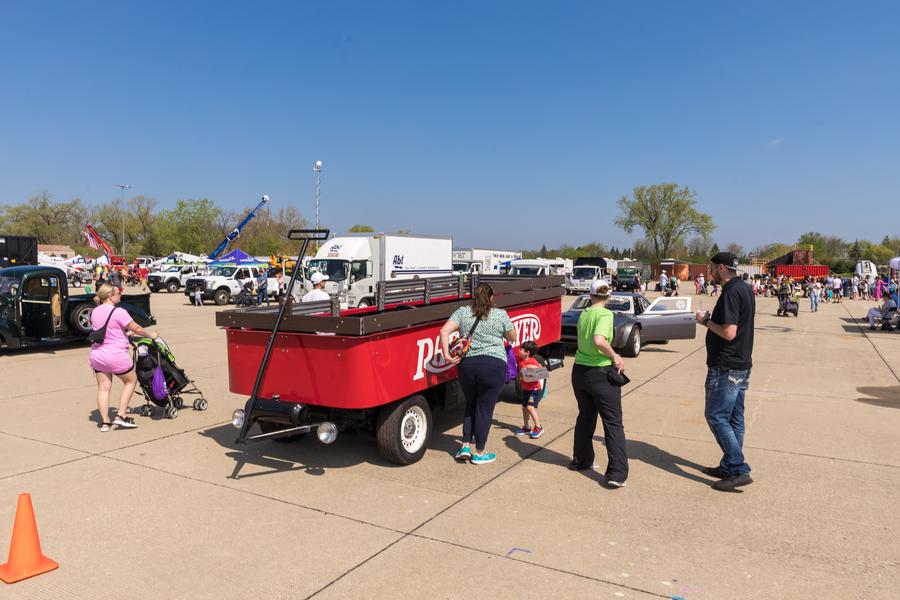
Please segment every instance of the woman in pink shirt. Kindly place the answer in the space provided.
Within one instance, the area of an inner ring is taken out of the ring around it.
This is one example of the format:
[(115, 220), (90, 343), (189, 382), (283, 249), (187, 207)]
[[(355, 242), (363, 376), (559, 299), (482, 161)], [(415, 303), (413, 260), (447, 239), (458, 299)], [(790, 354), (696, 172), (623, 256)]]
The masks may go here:
[(134, 428), (138, 426), (131, 417), (127, 417), (128, 406), (135, 389), (137, 380), (131, 355), (128, 337), (129, 332), (146, 337), (156, 338), (158, 334), (154, 331), (147, 331), (136, 324), (126, 310), (118, 307), (123, 292), (107, 282), (99, 286), (95, 300), (98, 305), (91, 313), (91, 323), (94, 330), (100, 329), (107, 323), (105, 338), (101, 344), (92, 344), (89, 356), (89, 364), (95, 374), (98, 386), (97, 401), (101, 422), (98, 426), (102, 432), (109, 431), (111, 425), (109, 421), (109, 399), (113, 375), (117, 376), (124, 384), (116, 417), (113, 423), (117, 428)]

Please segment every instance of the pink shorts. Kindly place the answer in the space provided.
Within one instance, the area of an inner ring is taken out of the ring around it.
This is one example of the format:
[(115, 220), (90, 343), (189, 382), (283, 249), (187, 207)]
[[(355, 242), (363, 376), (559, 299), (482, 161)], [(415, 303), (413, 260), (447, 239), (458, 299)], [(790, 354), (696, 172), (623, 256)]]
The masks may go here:
[(96, 373), (108, 373), (116, 375), (124, 375), (131, 371), (134, 367), (131, 355), (127, 353), (115, 354), (91, 352), (89, 356), (89, 365)]

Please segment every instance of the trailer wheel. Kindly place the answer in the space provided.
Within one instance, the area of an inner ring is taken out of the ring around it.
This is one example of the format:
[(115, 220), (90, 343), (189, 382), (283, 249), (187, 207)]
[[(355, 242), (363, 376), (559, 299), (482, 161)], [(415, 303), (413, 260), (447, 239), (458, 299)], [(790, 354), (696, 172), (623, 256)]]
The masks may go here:
[(82, 304), (75, 309), (71, 314), (70, 320), (72, 325), (83, 335), (88, 335), (93, 329), (91, 323), (91, 315), (94, 308), (93, 304)]
[(623, 355), (630, 357), (638, 357), (642, 347), (641, 331), (640, 327), (635, 326), (632, 330), (625, 347), (623, 350)]
[(178, 291), (179, 285), (176, 281), (172, 280), (170, 280), (166, 285), (166, 290), (170, 293), (174, 293)]
[(379, 450), (382, 457), (391, 462), (402, 465), (408, 465), (419, 461), (426, 452), (432, 431), (432, 416), (429, 404), (420, 394), (385, 406), (379, 412), (376, 431)]
[(215, 304), (220, 306), (228, 304), (230, 300), (230, 294), (229, 290), (225, 288), (221, 288), (215, 292), (214, 299)]
[[(276, 423), (264, 422), (258, 421), (258, 425), (263, 433), (271, 433), (278, 430), (287, 428), (289, 426)], [(271, 441), (279, 443), (289, 443), (297, 441), (304, 437), (306, 433), (295, 434), (281, 437), (271, 438)]]

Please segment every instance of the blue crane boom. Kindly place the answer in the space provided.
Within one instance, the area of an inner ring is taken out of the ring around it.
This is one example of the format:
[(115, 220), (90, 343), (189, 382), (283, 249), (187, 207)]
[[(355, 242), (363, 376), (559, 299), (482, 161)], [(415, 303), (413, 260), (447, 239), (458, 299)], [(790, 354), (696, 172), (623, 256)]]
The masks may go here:
[(239, 236), (243, 228), (247, 225), (249, 221), (253, 219), (259, 210), (268, 203), (269, 199), (268, 195), (263, 195), (261, 200), (257, 206), (247, 214), (235, 228), (227, 234), (225, 238), (208, 256), (208, 260), (214, 260), (220, 256), (231, 242)]

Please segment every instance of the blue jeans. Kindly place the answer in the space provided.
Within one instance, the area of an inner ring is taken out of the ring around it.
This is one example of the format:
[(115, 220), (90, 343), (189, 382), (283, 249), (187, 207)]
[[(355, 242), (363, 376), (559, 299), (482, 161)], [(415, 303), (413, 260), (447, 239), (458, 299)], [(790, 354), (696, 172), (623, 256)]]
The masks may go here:
[(745, 429), (744, 422), (744, 404), (745, 392), (749, 385), (750, 370), (730, 370), (713, 367), (709, 368), (705, 386), (706, 393), (705, 402), (705, 418), (716, 440), (723, 452), (723, 457), (719, 466), (730, 475), (750, 474), (751, 468), (745, 461), (742, 449)]
[(819, 295), (817, 294), (810, 294), (810, 299), (811, 311), (817, 311), (818, 306), (819, 302)]
[(261, 306), (264, 301), (268, 307), (269, 305), (269, 300), (266, 288), (258, 288), (257, 295), (257, 306)]

